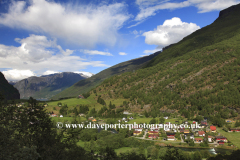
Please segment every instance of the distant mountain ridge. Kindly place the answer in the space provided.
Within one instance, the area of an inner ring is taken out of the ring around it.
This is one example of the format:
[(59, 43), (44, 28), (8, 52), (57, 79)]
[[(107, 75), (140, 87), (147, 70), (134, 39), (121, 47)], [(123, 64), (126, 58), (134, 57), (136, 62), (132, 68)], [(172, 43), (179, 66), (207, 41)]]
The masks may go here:
[(8, 99), (6, 100), (15, 99), (20, 99), (20, 96), (19, 91), (10, 84), (8, 82), (5, 78), (3, 74), (2, 73), (1, 71), (0, 73), (0, 94), (2, 94), (4, 98)]
[(44, 75), (40, 77), (33, 76), (19, 81), (14, 84), (14, 87), (18, 89), (20, 93), (20, 97), (24, 99), (25, 98), (34, 97), (32, 98), (41, 99), (48, 99), (56, 94), (69, 87), (80, 80), (85, 79), (86, 75), (84, 78), (81, 74), (77, 73), (67, 72), (63, 72), (61, 73), (57, 73), (49, 75)]
[(98, 73), (87, 79), (81, 80), (65, 90), (56, 95), (51, 98), (53, 99), (57, 99), (65, 97), (73, 97), (79, 94), (84, 93), (90, 91), (90, 89), (98, 85), (106, 79), (114, 75), (117, 75), (126, 72), (134, 72), (134, 71), (139, 69), (146, 65), (148, 62), (162, 52), (160, 51), (157, 52), (148, 56), (146, 56), (134, 59), (124, 62), (118, 64), (104, 70)]

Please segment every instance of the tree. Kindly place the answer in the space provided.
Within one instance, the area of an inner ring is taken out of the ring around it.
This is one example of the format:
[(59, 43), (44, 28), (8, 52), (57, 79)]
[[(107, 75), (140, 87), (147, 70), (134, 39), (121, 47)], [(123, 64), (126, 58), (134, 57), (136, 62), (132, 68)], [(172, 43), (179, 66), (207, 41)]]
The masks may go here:
[(191, 159), (198, 160), (202, 160), (202, 157), (199, 151), (197, 151), (193, 154), (193, 158)]
[(151, 124), (156, 124), (156, 119), (155, 118), (151, 119), (152, 120), (148, 123)]
[(159, 119), (159, 123), (164, 124), (165, 121), (164, 117), (161, 116)]
[(44, 108), (44, 106), (39, 105), (35, 99), (29, 98), (29, 104), (30, 110), (28, 107), (24, 107), (18, 108), (15, 104), (7, 105), (0, 105), (0, 132), (1, 134), (0, 139), (1, 143), (0, 148), (0, 159), (38, 159), (42, 160), (61, 159), (74, 159), (74, 155), (81, 159), (94, 159), (94, 157), (89, 154), (85, 152), (83, 148), (77, 146), (76, 135), (70, 129), (67, 133), (65, 128), (58, 130), (51, 120), (51, 119)]
[(166, 160), (185, 160), (185, 158), (182, 152), (178, 149), (172, 148), (168, 148), (165, 155), (163, 159)]

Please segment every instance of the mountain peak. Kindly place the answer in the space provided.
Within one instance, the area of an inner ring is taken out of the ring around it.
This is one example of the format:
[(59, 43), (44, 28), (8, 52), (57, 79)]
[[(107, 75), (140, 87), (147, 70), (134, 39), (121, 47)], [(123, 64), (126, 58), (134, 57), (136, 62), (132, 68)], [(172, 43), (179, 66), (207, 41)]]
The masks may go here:
[(236, 13), (234, 12), (239, 12), (240, 8), (240, 3), (236, 5), (234, 5), (232, 6), (221, 11), (220, 10), (219, 17), (220, 18), (224, 18), (230, 16), (228, 15), (232, 15)]

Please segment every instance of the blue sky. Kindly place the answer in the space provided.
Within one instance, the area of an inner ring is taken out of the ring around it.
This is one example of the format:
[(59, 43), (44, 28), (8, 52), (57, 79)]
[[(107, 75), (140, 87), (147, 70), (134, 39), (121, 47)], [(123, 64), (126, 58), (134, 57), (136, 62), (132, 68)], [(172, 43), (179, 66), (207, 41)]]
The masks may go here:
[(179, 41), (184, 37), (199, 29), (212, 23), (218, 16), (220, 10), (227, 8), (235, 4), (240, 3), (240, 0), (186, 0), (182, 1), (178, 0), (87, 0), (30, 0), (24, 1), (4, 0), (0, 0), (0, 69), (8, 80), (20, 80), (32, 76), (39, 76), (59, 72), (90, 72), (95, 74), (109, 67), (119, 63), (151, 54), (163, 48), (163, 47)]

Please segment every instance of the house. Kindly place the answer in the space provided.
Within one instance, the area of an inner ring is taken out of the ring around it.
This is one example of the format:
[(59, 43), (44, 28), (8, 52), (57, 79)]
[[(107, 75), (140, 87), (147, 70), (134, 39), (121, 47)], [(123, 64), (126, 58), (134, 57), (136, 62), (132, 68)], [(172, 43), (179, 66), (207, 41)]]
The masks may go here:
[(159, 134), (149, 134), (148, 137), (151, 138), (158, 138), (159, 136)]
[(122, 121), (126, 121), (128, 119), (124, 117), (123, 116)]
[(203, 139), (201, 138), (195, 138), (195, 142), (203, 142)]
[(240, 132), (240, 128), (230, 128), (229, 132), (234, 132), (232, 131), (236, 132)]
[(134, 130), (133, 135), (140, 135), (142, 133), (139, 131), (135, 131)]
[(167, 139), (168, 140), (174, 141), (175, 139), (175, 137), (173, 136), (168, 136)]
[(205, 128), (209, 125), (205, 124), (200, 124), (199, 127), (201, 128)]
[(206, 128), (206, 131), (207, 133), (212, 131), (211, 130), (210, 128)]
[(187, 139), (188, 135), (190, 139), (194, 139), (194, 134), (192, 133), (184, 133), (185, 139)]
[(94, 119), (93, 118), (92, 122), (96, 122), (98, 120)]
[(169, 132), (165, 133), (167, 134), (167, 137), (175, 137), (175, 133)]
[(158, 132), (156, 131), (149, 131), (148, 133), (149, 135), (154, 134), (158, 134)]
[(212, 136), (208, 136), (208, 142), (212, 142)]
[(190, 133), (190, 131), (188, 130), (184, 130), (184, 133)]
[(205, 136), (205, 132), (203, 131), (198, 131), (198, 135), (201, 136), (205, 137), (203, 136)]
[(63, 115), (60, 115), (60, 117), (63, 117)]
[(135, 128), (135, 131), (139, 131), (142, 132), (142, 128)]
[(196, 121), (193, 121), (193, 124), (196, 124)]
[(219, 146), (220, 145), (224, 145), (225, 142), (223, 141), (218, 141)]
[(85, 98), (81, 95), (80, 95), (77, 97), (83, 99)]
[(216, 132), (216, 126), (210, 126), (211, 133), (212, 132)]
[(200, 124), (204, 124), (207, 125), (207, 121), (205, 120), (200, 122), (202, 123)]
[(227, 123), (233, 122), (231, 120), (227, 119), (226, 122), (229, 122)]
[(57, 115), (55, 114), (51, 114), (51, 117), (57, 117)]
[(180, 128), (179, 131), (182, 133), (184, 133), (184, 128)]
[(168, 116), (167, 116), (165, 117), (164, 118), (164, 119), (168, 119)]
[(128, 118), (132, 120), (134, 118), (132, 117)]
[(223, 136), (216, 136), (215, 138), (217, 142), (220, 141), (222, 141), (227, 142), (227, 138)]

